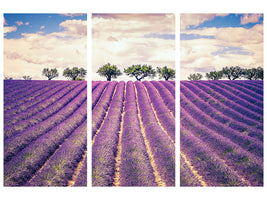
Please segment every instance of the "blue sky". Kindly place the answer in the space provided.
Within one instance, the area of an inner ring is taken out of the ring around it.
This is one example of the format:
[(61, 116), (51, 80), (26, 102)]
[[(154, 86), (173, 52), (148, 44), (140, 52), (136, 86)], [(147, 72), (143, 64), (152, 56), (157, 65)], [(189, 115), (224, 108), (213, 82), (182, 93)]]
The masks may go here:
[(7, 35), (4, 37), (8, 39), (12, 38), (16, 38), (17, 39), (23, 37), (20, 33), (36, 33), (42, 31), (43, 33), (41, 34), (47, 34), (55, 32), (59, 32), (63, 30), (63, 28), (59, 26), (63, 21), (68, 20), (72, 20), (76, 19), (77, 20), (81, 19), (82, 20), (86, 20), (87, 17), (86, 14), (76, 16), (76, 15), (70, 16), (72, 15), (60, 14), (15, 14), (9, 13), (11, 14), (4, 14), (4, 16), (5, 22), (4, 27), (15, 26), (17, 27), (17, 31), (10, 32), (5, 34)]
[(57, 68), (60, 76), (55, 79), (65, 80), (66, 78), (62, 76), (62, 73), (65, 68), (80, 67), (87, 68), (87, 14), (77, 14), (15, 14), (9, 13), (11, 14), (4, 14), (4, 76), (16, 79), (21, 79), (23, 75), (28, 75), (35, 79), (46, 79), (42, 74), (43, 68)]
[(250, 68), (259, 66), (263, 67), (263, 14), (254, 13), (250, 14), (233, 14), (221, 13), (219, 14), (181, 14), (180, 19), (181, 19), (180, 23), (181, 27), (180, 32), (180, 39), (181, 55), (180, 59), (181, 73), (181, 79), (186, 80), (189, 75), (193, 73), (198, 73), (202, 72), (204, 77), (206, 72), (213, 70), (220, 70), (226, 66), (239, 66), (245, 68)]

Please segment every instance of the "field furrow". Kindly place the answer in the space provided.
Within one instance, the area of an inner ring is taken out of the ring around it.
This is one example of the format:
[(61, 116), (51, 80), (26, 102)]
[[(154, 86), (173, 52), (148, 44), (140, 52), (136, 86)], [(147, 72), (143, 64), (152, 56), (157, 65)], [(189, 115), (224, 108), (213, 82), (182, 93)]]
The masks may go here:
[[(261, 100), (259, 95), (257, 96), (248, 94), (253, 86), (253, 81), (181, 81), (180, 96), (180, 126), (181, 164), (181, 186), (206, 186), (200, 182), (204, 181), (207, 186), (263, 186), (263, 105), (258, 102), (263, 102), (263, 97)], [(259, 86), (258, 81), (254, 83), (258, 85)]]
[[(175, 186), (175, 148), (174, 141), (165, 130), (166, 116), (169, 116), (174, 123), (174, 116), (165, 104), (160, 94), (157, 90), (151, 83), (147, 83), (153, 88), (153, 93), (150, 98), (144, 83), (127, 81), (127, 83), (119, 82), (112, 95), (107, 95), (108, 97), (112, 96), (109, 104), (106, 108), (101, 117), (97, 117), (102, 121), (98, 129), (92, 131), (92, 186)], [(97, 91), (100, 94), (98, 102), (94, 107), (92, 115), (92, 121), (93, 125), (97, 121), (94, 112), (98, 105), (101, 105), (102, 98), (106, 98), (104, 93), (108, 93), (109, 88), (113, 88), (114, 82), (109, 82), (105, 89), (103, 87), (103, 92)], [(156, 110), (161, 111), (153, 107), (152, 102), (154, 97), (158, 98), (154, 102), (154, 106), (164, 107), (163, 112), (168, 112), (159, 117)], [(169, 91), (168, 91), (164, 93), (172, 96), (165, 99), (175, 99)], [(171, 133), (174, 140), (174, 125)], [(170, 88), (174, 87), (170, 82)], [(97, 89), (99, 86), (94, 89), (93, 94)], [(143, 89), (138, 89), (139, 85)], [(162, 86), (166, 91), (166, 86)], [(149, 109), (146, 109), (147, 105)], [(165, 115), (165, 121), (163, 120)]]

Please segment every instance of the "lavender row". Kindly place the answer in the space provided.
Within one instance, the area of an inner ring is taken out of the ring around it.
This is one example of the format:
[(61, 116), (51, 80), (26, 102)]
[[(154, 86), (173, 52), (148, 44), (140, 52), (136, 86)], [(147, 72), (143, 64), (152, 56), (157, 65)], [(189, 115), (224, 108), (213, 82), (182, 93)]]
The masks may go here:
[[(223, 113), (224, 115), (236, 120), (237, 121), (244, 123), (251, 127), (259, 130), (263, 130), (263, 125), (260, 121), (254, 120), (238, 112), (230, 107), (226, 106), (223, 102), (227, 101), (226, 99), (222, 99), (219, 95), (218, 99), (212, 96), (217, 96), (220, 94), (217, 94), (210, 90), (206, 90), (203, 88), (199, 88), (194, 84), (190, 82), (186, 82), (184, 81), (182, 82), (181, 83), (181, 89), (182, 87), (182, 86), (187, 88), (196, 95), (204, 102), (205, 102), (211, 107)], [(197, 99), (193, 101), (197, 102)], [(234, 105), (233, 108), (235, 108)], [(210, 95), (213, 94), (215, 95)]]
[(181, 110), (185, 110), (183, 111), (187, 113), (194, 119), (194, 124), (198, 123), (204, 126), (209, 130), (213, 130), (215, 132), (214, 133), (222, 135), (224, 137), (228, 138), (233, 142), (234, 142), (240, 146), (244, 149), (260, 157), (264, 156), (263, 155), (263, 143), (248, 136), (244, 133), (236, 131), (233, 129), (228, 127), (228, 126), (215, 121), (214, 119), (207, 115), (186, 99), (182, 93), (181, 94), (181, 102), (180, 100), (181, 106)]
[(33, 141), (37, 139), (40, 136), (51, 130), (54, 127), (58, 125), (69, 118), (73, 116), (76, 111), (77, 113), (77, 109), (80, 109), (80, 105), (86, 103), (87, 93), (86, 89), (78, 96), (77, 96), (62, 109), (54, 115), (43, 121), (27, 129), (16, 134), (9, 138), (4, 141), (4, 160), (6, 161), (10, 160), (12, 156), (16, 154), (24, 148)]
[[(70, 89), (66, 88), (60, 92), (54, 95), (50, 98), (31, 109), (31, 111), (27, 111), (22, 112), (13, 119), (10, 120), (8, 125), (5, 124), (5, 130), (4, 138), (6, 139), (24, 130), (48, 119), (54, 115), (55, 115), (60, 111), (65, 108), (66, 104), (67, 105), (77, 97), (80, 99), (84, 98), (83, 99), (87, 98), (86, 86), (86, 82), (77, 87), (73, 90), (70, 91)], [(72, 107), (70, 107), (70, 110), (72, 110)]]
[(175, 147), (174, 145), (158, 124), (145, 91), (143, 84), (139, 82), (135, 82), (135, 86), (137, 90), (139, 107), (142, 121), (144, 125), (145, 133), (147, 139), (153, 155), (158, 172), (162, 179), (166, 184), (168, 186), (175, 186)]
[(236, 85), (242, 86), (247, 89), (260, 96), (263, 96), (263, 81), (255, 80), (249, 80), (243, 81), (245, 80), (238, 80), (240, 81), (229, 82), (231, 81), (227, 82), (227, 84)]
[(69, 181), (71, 180), (75, 170), (78, 164), (82, 159), (83, 154), (86, 149), (87, 139), (87, 125), (86, 120), (79, 127), (75, 129), (73, 133), (67, 138), (65, 140), (55, 153), (46, 161), (42, 167), (38, 172), (34, 174), (34, 176), (31, 180), (27, 182), (26, 186), (68, 186)]
[(115, 172), (115, 160), (117, 149), (118, 140), (119, 136), (121, 117), (123, 109), (124, 94), (125, 82), (119, 82), (113, 99), (112, 99), (109, 111), (103, 125), (98, 133), (94, 138), (95, 138), (92, 148), (92, 186), (110, 186), (113, 184), (113, 180)]
[(5, 161), (4, 164), (4, 186), (14, 186), (23, 185), (32, 178), (33, 174), (37, 172), (59, 147), (64, 140), (70, 136), (72, 132), (86, 120), (87, 110), (86, 102), (84, 102), (68, 119), (62, 122), (57, 126), (52, 129), (45, 134), (44, 134), (34, 141), (28, 146), (14, 156), (9, 162)]
[(244, 99), (243, 99), (228, 91), (212, 83), (212, 81), (207, 82), (205, 83), (201, 81), (200, 81), (197, 83), (210, 87), (212, 89), (213, 89), (218, 93), (219, 93), (226, 98), (233, 101), (239, 105), (252, 111), (262, 116), (263, 114), (263, 113), (262, 106), (261, 108), (258, 104), (257, 106), (252, 103), (249, 102)]
[(163, 85), (163, 84), (157, 81), (151, 81), (151, 82), (154, 86), (156, 88), (165, 104), (171, 112), (173, 115), (174, 117), (175, 115), (175, 100), (170, 92), (167, 90), (166, 89)]
[(102, 82), (100, 81), (92, 81), (92, 93), (96, 87)]
[[(256, 123), (250, 120), (245, 120), (245, 118), (238, 114), (233, 117), (232, 116), (236, 113), (228, 111), (227, 108), (220, 107), (220, 112), (212, 107), (209, 103), (213, 102), (210, 99), (208, 104), (205, 102), (188, 89), (187, 89), (182, 83), (180, 87), (181, 93), (184, 95), (180, 98), (185, 97), (193, 104), (202, 112), (209, 116), (215, 120), (235, 130), (240, 132), (244, 132), (248, 136), (256, 138), (262, 141), (263, 137), (263, 130), (261, 130), (254, 128), (254, 126), (261, 127), (262, 127), (262, 124)], [(224, 113), (229, 113), (229, 115), (228, 116)], [(242, 120), (242, 123), (238, 122)], [(230, 115), (232, 117), (227, 117)]]
[(168, 81), (158, 81), (161, 83), (166, 87), (173, 96), (175, 100), (175, 85), (171, 83)]
[(63, 83), (65, 84), (58, 83), (51, 86), (47, 86), (41, 90), (24, 98), (16, 100), (9, 104), (5, 105), (5, 119), (8, 118), (12, 118), (12, 116), (16, 115), (23, 111), (32, 107), (52, 96), (59, 91), (65, 88), (72, 83), (69, 82)]
[(155, 181), (155, 177), (153, 173), (153, 169), (150, 163), (149, 157), (146, 149), (143, 137), (141, 132), (140, 125), (139, 121), (134, 86), (132, 81), (127, 82), (125, 106), (125, 114), (123, 120), (123, 128), (121, 144), (121, 163), (119, 167), (120, 177), (120, 186), (157, 186), (157, 183)]
[(248, 84), (248, 81), (238, 82), (233, 81), (233, 82), (228, 81), (224, 81), (223, 83), (244, 93), (251, 96), (251, 97), (255, 98), (259, 101), (262, 102), (263, 100), (263, 88), (262, 86), (260, 90), (257, 86), (254, 86), (257, 84), (252, 85)]
[(67, 94), (77, 86), (76, 84), (68, 84), (64, 85), (60, 85), (54, 89), (48, 87), (46, 88), (50, 90), (49, 91), (41, 94), (40, 96), (36, 97), (31, 100), (27, 100), (23, 103), (22, 101), (21, 105), (19, 101), (13, 102), (15, 106), (11, 106), (9, 110), (5, 111), (4, 115), (5, 117), (5, 125), (8, 125), (16, 123), (15, 122), (23, 120), (39, 112), (58, 100), (63, 97)]
[[(21, 80), (4, 80), (4, 95), (9, 96), (15, 92), (19, 91), (20, 90), (25, 89), (25, 87), (31, 85), (32, 83), (32, 81), (26, 80), (25, 81)], [(43, 84), (45, 84), (41, 82), (43, 81), (34, 81), (34, 83), (38, 85)], [(48, 84), (47, 82), (46, 84)]]
[(7, 94), (4, 95), (4, 103), (5, 105), (17, 100), (25, 97), (39, 91), (47, 86), (47, 83), (43, 82), (37, 82), (33, 81), (34, 84), (30, 84), (31, 82), (29, 84), (29, 85), (24, 86), (21, 90), (16, 90)]
[[(199, 84), (199, 82), (192, 81), (191, 84), (194, 85), (209, 95), (211, 97), (206, 97), (206, 100), (204, 101), (209, 101), (209, 99), (213, 98), (220, 102), (226, 106), (232, 109), (237, 112), (238, 112), (242, 115), (262, 124), (263, 120), (263, 116), (252, 111), (247, 108), (242, 106), (235, 102), (226, 98), (222, 95), (219, 93), (214, 91), (210, 88), (204, 84)], [(185, 81), (180, 82), (184, 84), (188, 83)]]
[(110, 106), (110, 103), (113, 97), (113, 95), (116, 89), (117, 83), (118, 82), (114, 81), (107, 85), (106, 89), (102, 95), (98, 102), (95, 106), (92, 112), (92, 136), (93, 138), (102, 123), (107, 111)]
[[(208, 148), (222, 159), (224, 160), (224, 162), (240, 175), (242, 175), (247, 180), (249, 180), (250, 184), (258, 186), (263, 184), (263, 157), (256, 156), (243, 149), (238, 145), (232, 142), (232, 140), (224, 137), (220, 135), (214, 130), (208, 129), (203, 125), (195, 121), (195, 118), (193, 118), (189, 115), (181, 108), (181, 131), (185, 130), (189, 132), (203, 142), (206, 146)], [(181, 144), (184, 138), (181, 134)]]
[[(150, 100), (152, 104), (161, 125), (173, 141), (175, 142), (175, 119), (173, 115), (171, 114), (169, 110), (165, 105), (163, 101), (157, 92), (156, 88), (153, 85), (153, 84), (147, 81), (144, 81), (143, 84), (146, 88), (147, 92), (149, 96), (148, 97)], [(145, 120), (144, 123), (147, 123)]]
[(202, 185), (200, 181), (193, 173), (189, 167), (185, 162), (185, 161), (181, 155), (180, 157), (180, 186), (202, 186)]
[(181, 125), (180, 136), (180, 144), (181, 150), (186, 156), (190, 162), (206, 184), (208, 186), (249, 186), (243, 182), (241, 177), (239, 176), (232, 170), (211, 150), (200, 140), (194, 136), (192, 133), (182, 126)]
[(104, 81), (100, 83), (94, 90), (92, 94), (92, 111), (99, 100), (102, 94), (103, 92), (104, 94), (105, 89), (109, 82), (108, 81)]
[(234, 94), (240, 98), (247, 101), (248, 102), (252, 104), (261, 108), (262, 106), (263, 108), (263, 97), (262, 95), (258, 95), (253, 92), (254, 91), (249, 90), (245, 90), (241, 87), (239, 85), (241, 84), (236, 84), (232, 85), (231, 83), (229, 86), (229, 81), (215, 81), (211, 83), (213, 83), (229, 92), (233, 93)]
[(83, 186), (86, 187), (87, 185), (87, 154), (86, 156), (81, 169), (76, 179), (74, 186), (81, 187), (79, 186)]

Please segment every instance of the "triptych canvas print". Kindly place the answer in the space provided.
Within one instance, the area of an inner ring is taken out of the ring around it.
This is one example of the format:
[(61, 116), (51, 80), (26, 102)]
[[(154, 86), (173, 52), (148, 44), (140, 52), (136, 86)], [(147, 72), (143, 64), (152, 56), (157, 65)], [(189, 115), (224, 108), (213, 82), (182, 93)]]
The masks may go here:
[[(239, 186), (245, 187), (258, 186), (263, 187), (264, 182), (263, 177), (263, 103), (264, 76), (263, 59), (263, 14), (254, 13), (222, 14), (180, 14), (179, 17), (172, 13), (122, 14), (109, 13), (33, 14), (19, 14), (4, 13), (3, 44), (4, 48), (3, 83), (3, 187), (51, 186), (70, 187), (214, 187)], [(180, 19), (180, 29), (176, 30), (176, 19)], [(176, 46), (177, 33), (180, 34), (179, 46)], [(87, 60), (89, 48), (92, 60)], [(93, 34), (88, 39), (88, 30)]]

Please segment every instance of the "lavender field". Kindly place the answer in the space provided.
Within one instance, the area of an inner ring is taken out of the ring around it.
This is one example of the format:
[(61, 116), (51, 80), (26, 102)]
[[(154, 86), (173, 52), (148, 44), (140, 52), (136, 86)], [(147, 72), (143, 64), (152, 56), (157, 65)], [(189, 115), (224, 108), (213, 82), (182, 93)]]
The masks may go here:
[(263, 186), (263, 81), (251, 80), (247, 80), (221, 81), (181, 81), (180, 90), (180, 148), (181, 152), (180, 156), (181, 164), (180, 182), (181, 186)]
[(86, 154), (87, 150), (87, 83), (84, 81), (41, 81), (33, 80), (29, 81), (23, 80), (5, 80), (4, 83), (4, 179), (4, 186), (86, 186), (87, 180), (86, 172), (87, 168), (86, 162), (87, 158)]
[(129, 81), (126, 83), (122, 81), (121, 82), (93, 81), (92, 84), (92, 186), (175, 186), (175, 81), (151, 81), (135, 82)]

